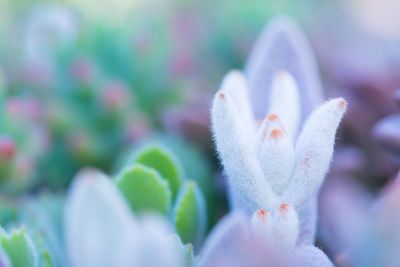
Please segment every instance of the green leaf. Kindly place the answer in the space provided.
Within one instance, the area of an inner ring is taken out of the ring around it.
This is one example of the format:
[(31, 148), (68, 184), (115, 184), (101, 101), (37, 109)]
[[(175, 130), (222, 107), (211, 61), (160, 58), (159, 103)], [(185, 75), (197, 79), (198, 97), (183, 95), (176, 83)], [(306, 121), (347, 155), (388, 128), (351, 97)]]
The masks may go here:
[(1, 243), (3, 248), (5, 252), (8, 256), (11, 262), (13, 267), (37, 267), (37, 260), (36, 251), (34, 247), (33, 243), (29, 237), (25, 233), (25, 229), (23, 228), (19, 230), (14, 230), (9, 236), (6, 232), (1, 232)]
[(174, 221), (176, 230), (184, 243), (191, 243), (195, 245), (195, 246), (200, 245), (205, 233), (206, 223), (206, 210), (204, 198), (200, 190), (197, 185), (193, 180), (185, 182), (180, 191), (174, 210)]
[(175, 197), (180, 185), (182, 172), (181, 167), (173, 154), (165, 148), (160, 145), (154, 144), (145, 147), (139, 151), (134, 155), (133, 161), (155, 169), (165, 179), (169, 182), (174, 199)]
[(205, 197), (207, 209), (207, 219), (208, 217), (207, 227), (214, 225), (217, 221), (219, 217), (215, 211), (216, 193), (216, 186), (215, 182), (212, 178), (212, 168), (209, 159), (197, 148), (183, 139), (173, 135), (158, 134), (154, 139), (173, 151), (183, 168), (185, 178), (196, 181)]
[(134, 212), (139, 213), (145, 211), (152, 211), (159, 212), (163, 214), (168, 214), (171, 204), (171, 198), (172, 196), (169, 183), (160, 176), (158, 172), (151, 168), (138, 164), (134, 164), (132, 167), (124, 169), (115, 182)]

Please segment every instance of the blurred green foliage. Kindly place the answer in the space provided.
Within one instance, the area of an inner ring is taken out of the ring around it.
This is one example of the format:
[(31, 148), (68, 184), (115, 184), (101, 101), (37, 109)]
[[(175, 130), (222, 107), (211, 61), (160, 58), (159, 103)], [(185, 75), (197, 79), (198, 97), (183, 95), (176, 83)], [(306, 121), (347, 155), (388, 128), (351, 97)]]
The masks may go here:
[(152, 143), (145, 146), (134, 152), (132, 156), (116, 177), (116, 183), (135, 214), (140, 214), (144, 212), (156, 212), (165, 215), (171, 219), (176, 231), (183, 243), (190, 243), (198, 247), (204, 237), (207, 226), (207, 212), (205, 199), (201, 190), (196, 181), (187, 179), (183, 173), (183, 169), (175, 155), (165, 147), (158, 143)]
[[(78, 170), (85, 166), (93, 166), (115, 175), (117, 184), (136, 214), (148, 210), (168, 214), (183, 242), (192, 242), (196, 246), (201, 243), (206, 231), (212, 226), (225, 210), (223, 198), (215, 193), (219, 181), (214, 178), (217, 169), (208, 131), (208, 108), (211, 97), (225, 71), (234, 68), (241, 68), (254, 40), (268, 19), (276, 13), (288, 13), (302, 20), (312, 11), (305, 8), (317, 0), (276, 1), (248, 0), (245, 4), (233, 1), (104, 1), (101, 6), (95, 1), (64, 0), (60, 1), (28, 0), (2, 0), (0, 4), (0, 179), (1, 183), (0, 224), (8, 230), (22, 224), (26, 225), (26, 230), (35, 245), (39, 266), (62, 266), (65, 261), (62, 230), (63, 193)], [(193, 260), (192, 245), (184, 245), (189, 261)], [(171, 108), (177, 110), (175, 117), (166, 116)], [(189, 123), (180, 116), (190, 112)], [(43, 192), (44, 188), (49, 188), (57, 193)], [(130, 156), (133, 146), (137, 152)], [(163, 145), (147, 146), (156, 142)]]
[(251, 0), (245, 4), (232, 1), (150, 1), (107, 1), (100, 7), (92, 1), (7, 1), (2, 2), (4, 16), (0, 24), (0, 70), (4, 77), (2, 93), (5, 97), (0, 112), (1, 121), (0, 130), (1, 134), (12, 138), (16, 147), (14, 162), (6, 167), (14, 169), (1, 176), (15, 177), (7, 187), (7, 192), (21, 192), (44, 185), (54, 188), (65, 188), (78, 169), (89, 164), (107, 171), (112, 169), (115, 158), (127, 147), (139, 141), (154, 131), (163, 131), (169, 122), (164, 116), (169, 108), (199, 105), (206, 108), (208, 98), (196, 98), (199, 91), (208, 96), (216, 88), (220, 78), (228, 69), (241, 67), (252, 42), (269, 17), (279, 12), (286, 12), (304, 19), (308, 12), (303, 1), (271, 1)]

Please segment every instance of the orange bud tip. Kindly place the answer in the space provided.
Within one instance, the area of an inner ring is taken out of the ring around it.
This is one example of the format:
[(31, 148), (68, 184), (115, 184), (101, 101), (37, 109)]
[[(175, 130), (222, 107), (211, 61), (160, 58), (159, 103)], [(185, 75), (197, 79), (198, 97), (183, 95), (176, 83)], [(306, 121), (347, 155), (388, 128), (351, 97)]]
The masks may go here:
[(346, 109), (347, 103), (344, 99), (341, 99), (339, 102), (339, 108), (342, 110)]
[(279, 118), (278, 115), (274, 114), (270, 114), (267, 116), (267, 120), (271, 121), (276, 120), (280, 119)]
[(288, 211), (290, 206), (288, 205), (290, 204), (288, 204), (284, 203), (286, 204), (281, 204), (279, 207), (280, 212), (287, 212)]
[(276, 139), (282, 138), (284, 135), (283, 131), (282, 131), (279, 129), (275, 129), (271, 131), (269, 135), (271, 138)]
[(265, 216), (266, 218), (268, 212), (266, 211), (268, 210), (260, 209), (256, 212), (256, 213), (259, 218), (264, 219), (265, 219)]
[(220, 99), (225, 99), (225, 93), (221, 92), (220, 93), (219, 91), (218, 96)]

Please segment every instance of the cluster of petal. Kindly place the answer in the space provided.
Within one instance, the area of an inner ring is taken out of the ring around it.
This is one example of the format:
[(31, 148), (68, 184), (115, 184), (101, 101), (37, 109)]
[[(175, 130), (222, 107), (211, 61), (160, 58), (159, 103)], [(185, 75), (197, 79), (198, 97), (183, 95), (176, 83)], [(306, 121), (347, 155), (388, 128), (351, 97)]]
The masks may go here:
[(334, 145), (336, 130), (346, 109), (346, 102), (341, 98), (332, 100), (322, 105), (323, 94), (315, 61), (308, 43), (296, 24), (289, 19), (280, 17), (272, 21), (258, 40), (247, 64), (245, 74), (238, 71), (232, 71), (224, 78), (220, 90), (215, 96), (212, 108), (212, 128), (217, 150), (229, 180), (231, 205), (235, 209), (243, 209), (249, 214), (260, 209), (270, 210), (282, 203), (290, 203), (299, 214), (300, 224), (299, 243), (313, 244), (315, 235), (318, 190), (329, 167)]
[[(233, 206), (247, 210), (250, 214), (259, 209), (272, 209), (281, 203), (289, 203), (299, 211), (318, 190), (329, 167), (333, 151), (336, 130), (346, 109), (346, 102), (341, 98), (330, 100), (316, 109), (310, 116), (304, 126), (297, 140), (297, 145), (293, 147), (292, 142), (285, 129), (285, 125), (280, 120), (278, 115), (270, 114), (264, 120), (258, 132), (256, 128), (257, 121), (252, 117), (245, 84), (245, 77), (237, 71), (233, 71), (226, 76), (219, 91), (215, 96), (212, 109), (212, 127), (217, 149), (229, 181), (232, 196)], [(282, 106), (287, 106), (280, 98), (274, 100), (280, 102)], [(291, 75), (279, 73), (278, 75)]]
[(291, 205), (285, 204), (281, 204), (277, 209), (273, 211), (269, 211), (261, 209), (253, 213), (251, 220), (251, 223), (254, 234), (260, 238), (264, 239), (266, 243), (273, 244), (283, 248), (292, 249), (296, 246), (297, 239), (299, 234), (299, 222), (297, 213)]

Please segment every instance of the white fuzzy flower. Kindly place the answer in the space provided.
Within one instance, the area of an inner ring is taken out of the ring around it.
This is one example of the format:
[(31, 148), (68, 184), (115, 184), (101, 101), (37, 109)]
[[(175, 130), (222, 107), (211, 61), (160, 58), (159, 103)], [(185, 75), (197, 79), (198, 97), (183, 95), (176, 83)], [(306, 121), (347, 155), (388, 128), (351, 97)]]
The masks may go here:
[[(215, 97), (212, 109), (212, 127), (218, 151), (228, 177), (232, 192), (234, 206), (244, 209), (251, 213), (259, 209), (270, 209), (282, 203), (289, 203), (297, 209), (303, 207), (308, 199), (318, 190), (328, 169), (333, 151), (336, 130), (346, 109), (346, 102), (343, 98), (334, 99), (325, 103), (314, 111), (305, 124), (294, 149), (286, 130), (286, 126), (280, 119), (279, 114), (269, 114), (257, 131), (256, 127), (257, 123), (251, 115), (244, 76), (237, 71), (233, 71), (226, 76), (219, 91)], [(283, 102), (289, 98), (270, 99), (289, 109), (288, 103)], [(282, 82), (282, 88), (287, 85), (281, 77), (277, 77), (276, 85)], [(277, 76), (290, 76), (290, 74), (281, 72)], [(235, 91), (241, 90), (240, 94)], [(294, 86), (291, 90), (296, 90)]]
[(316, 217), (318, 190), (329, 167), (333, 150), (336, 130), (346, 109), (346, 102), (340, 98), (332, 100), (321, 105), (323, 96), (316, 66), (310, 47), (296, 24), (287, 18), (277, 18), (270, 23), (257, 42), (247, 64), (245, 75), (238, 71), (231, 71), (224, 79), (221, 86), (214, 99), (212, 110), (212, 128), (217, 150), (228, 178), (231, 202), (234, 209), (242, 209), (251, 214), (260, 209), (272, 210), (283, 202), (294, 207), (299, 215), (300, 225), (299, 244), (313, 244), (316, 226)]

